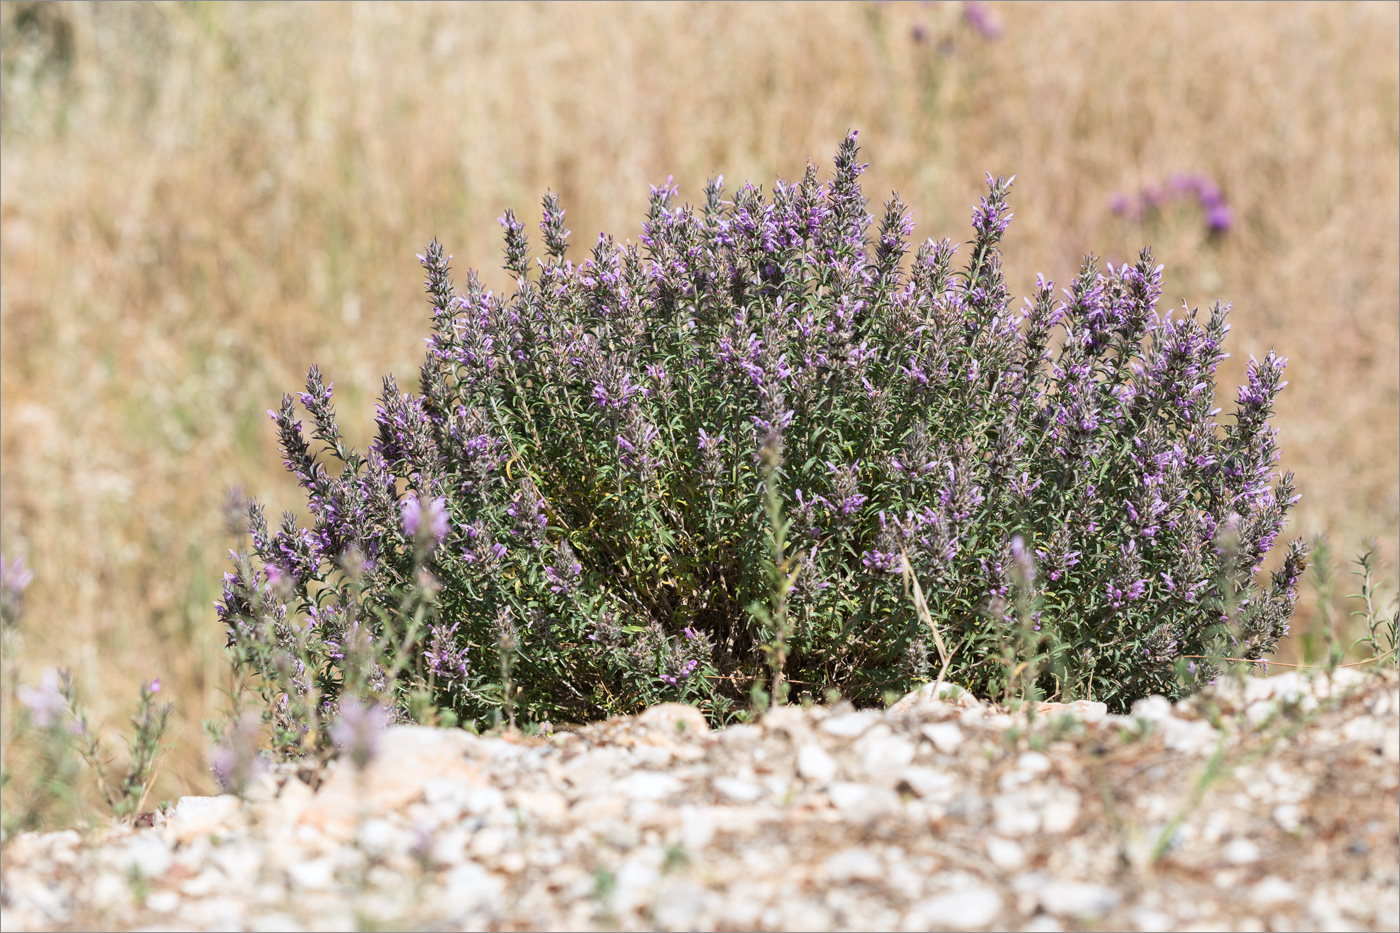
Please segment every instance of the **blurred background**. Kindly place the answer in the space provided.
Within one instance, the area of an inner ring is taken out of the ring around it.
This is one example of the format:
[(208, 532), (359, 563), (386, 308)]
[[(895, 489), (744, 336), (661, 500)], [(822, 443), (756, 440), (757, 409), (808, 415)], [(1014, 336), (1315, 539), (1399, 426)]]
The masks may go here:
[[(1400, 4), (869, 3), (797, 4), (112, 4), (0, 3), (0, 321), (0, 534), (6, 558), (22, 557), (35, 576), (25, 595), (23, 656), (6, 659), (6, 676), (35, 684), (46, 667), (70, 665), (98, 720), (124, 727), (140, 683), (159, 677), (177, 709), (172, 749), (152, 800), (212, 791), (200, 721), (222, 711), (229, 679), (213, 604), (229, 562), (220, 504), (234, 485), (280, 510), (304, 512), (299, 491), (283, 471), (268, 413), (315, 362), (332, 381), (346, 434), (363, 448), (384, 373), (415, 389), (429, 318), (415, 255), (436, 235), (454, 256), (458, 282), (472, 266), (496, 289), (505, 286), (497, 218), (508, 205), (533, 225), (545, 188), (561, 195), (579, 260), (601, 230), (636, 239), (650, 184), (674, 176), (683, 200), (701, 201), (706, 177), (723, 173), (727, 187), (799, 178), (809, 158), (824, 172), (846, 130), (859, 129), (872, 210), (896, 188), (913, 209), (917, 236), (966, 240), (985, 172), (1017, 175), (1005, 260), (1015, 294), (1028, 295), (1037, 272), (1066, 285), (1087, 251), (1119, 264), (1149, 243), (1167, 270), (1162, 308), (1235, 304), (1218, 402), (1229, 411), (1247, 360), (1275, 348), (1290, 361), (1276, 418), (1285, 469), (1295, 470), (1301, 495), (1288, 536), (1328, 533), (1342, 562), (1378, 538), (1385, 587), (1394, 592), (1400, 464)], [(1317, 660), (1323, 622), (1348, 625), (1344, 568), (1330, 609), (1305, 592), (1281, 660)]]

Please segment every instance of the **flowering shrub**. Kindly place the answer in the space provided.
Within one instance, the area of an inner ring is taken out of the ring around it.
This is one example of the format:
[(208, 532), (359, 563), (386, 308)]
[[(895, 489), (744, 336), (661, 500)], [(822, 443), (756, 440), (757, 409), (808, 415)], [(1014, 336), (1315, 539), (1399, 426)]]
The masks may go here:
[(1013, 309), (997, 248), (1011, 220), (1008, 179), (989, 179), (964, 256), (948, 239), (909, 249), (912, 220), (896, 195), (877, 222), (867, 211), (854, 132), (840, 146), (829, 182), (810, 165), (800, 182), (740, 188), (729, 202), (713, 180), (700, 207), (680, 206), (671, 184), (653, 188), (638, 246), (601, 236), (581, 264), (566, 259), (569, 234), (556, 196), (544, 196), (543, 255), (532, 265), (525, 229), (509, 210), (501, 220), (514, 294), (494, 295), (470, 272), (460, 292), (436, 241), (421, 256), (434, 323), (417, 395), (386, 379), (369, 452), (347, 449), (332, 404), (332, 388), (314, 366), (301, 396), (319, 452), (308, 445), (291, 396), (273, 413), (287, 466), (306, 491), (314, 523), (301, 528), (289, 513), (274, 531), (255, 502), (248, 510), (253, 549), (226, 578), (221, 614), (240, 659), (267, 682), (282, 728), (303, 732), (346, 691), (396, 700), (401, 712), (437, 708), (470, 720), (519, 711), (526, 721), (592, 719), (667, 700), (695, 703), (722, 722), (754, 692), (820, 698), (833, 687), (860, 704), (944, 675), (983, 695), (1026, 688), (1065, 698), (1092, 696), (1119, 708), (1150, 692), (1178, 696), (1228, 658), (1260, 659), (1286, 631), (1306, 550), (1296, 541), (1270, 581), (1259, 570), (1295, 500), (1291, 475), (1277, 475), (1275, 433), (1267, 423), (1285, 364), (1272, 354), (1250, 365), (1231, 420), (1218, 424), (1214, 387), (1228, 312), (1158, 314), (1161, 270), (1146, 250), (1135, 264), (1101, 266), (1091, 255), (1062, 294), (1043, 278), (1022, 309)]

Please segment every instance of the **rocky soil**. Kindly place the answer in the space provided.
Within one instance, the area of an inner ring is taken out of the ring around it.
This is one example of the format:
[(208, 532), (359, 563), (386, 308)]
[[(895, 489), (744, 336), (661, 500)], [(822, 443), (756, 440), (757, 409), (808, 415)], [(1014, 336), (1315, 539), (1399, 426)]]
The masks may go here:
[(695, 709), (671, 705), (546, 738), (490, 737), (419, 727), (392, 727), (364, 772), (341, 760), (318, 772), (267, 774), (246, 797), (184, 797), (156, 826), (17, 835), (0, 850), (3, 929), (654, 929), (1395, 930), (1400, 927), (1400, 700), (1396, 674), (1341, 672), (1309, 681), (1294, 675), (1227, 683), (1175, 707), (1159, 697), (1140, 702), (1129, 716), (1110, 716), (1100, 704), (1046, 705), (1032, 715), (1010, 713), (965, 695), (935, 699), (927, 688), (882, 712), (835, 708), (773, 709), (758, 723), (711, 731)]

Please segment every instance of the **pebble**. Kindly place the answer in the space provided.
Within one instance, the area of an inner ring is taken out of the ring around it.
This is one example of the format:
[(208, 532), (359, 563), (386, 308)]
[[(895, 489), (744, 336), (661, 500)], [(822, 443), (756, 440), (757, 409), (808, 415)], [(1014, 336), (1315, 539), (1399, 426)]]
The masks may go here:
[(904, 925), (905, 930), (979, 930), (991, 926), (1003, 913), (1003, 899), (996, 889), (985, 886), (978, 886), (925, 899), (914, 905)]
[(821, 786), (829, 784), (839, 773), (839, 763), (818, 744), (806, 744), (799, 749), (797, 760), (797, 772), (807, 780)]
[(1053, 879), (1048, 879), (1036, 893), (1040, 906), (1047, 912), (1055, 916), (1076, 919), (1087, 919), (1099, 917), (1111, 911), (1118, 903), (1120, 896), (1115, 890), (1099, 884)]
[(936, 723), (928, 723), (922, 726), (921, 731), (922, 735), (929, 739), (938, 751), (948, 755), (955, 754), (958, 747), (963, 740), (963, 732), (956, 724), (949, 722), (940, 722)]
[[(0, 850), (3, 929), (334, 929), (366, 924), (439, 929), (1023, 929), (1395, 929), (1400, 836), (1395, 737), (1400, 728), (1397, 676), (1338, 671), (1332, 676), (1220, 682), (1207, 702), (1147, 698), (1120, 716), (1091, 701), (1039, 704), (1031, 716), (983, 702), (951, 685), (927, 685), (884, 710), (776, 707), (755, 723), (711, 730), (697, 709), (673, 704), (537, 739), (393, 726), (365, 771), (332, 762), (315, 790), (289, 768), (273, 768), (244, 798), (181, 797), (154, 829), (96, 828), (9, 836)], [(1202, 759), (1223, 755), (1212, 779)], [(1219, 710), (1218, 729), (1202, 713), (1212, 704)], [(1159, 852), (1155, 842), (1170, 828), (1170, 844)]]

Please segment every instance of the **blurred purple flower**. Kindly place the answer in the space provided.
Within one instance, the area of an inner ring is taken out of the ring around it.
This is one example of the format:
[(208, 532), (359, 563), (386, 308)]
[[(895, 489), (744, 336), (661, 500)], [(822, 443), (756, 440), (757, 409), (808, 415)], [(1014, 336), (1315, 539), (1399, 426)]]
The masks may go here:
[(432, 500), (427, 509), (427, 526), (423, 525), (424, 509), (417, 495), (411, 492), (401, 503), (401, 511), (404, 530), (408, 536), (418, 539), (422, 530), (424, 538), (431, 536), (429, 551), (443, 542), (449, 532), (449, 519), (445, 497), (440, 496)]
[(0, 555), (0, 619), (5, 624), (11, 624), (17, 621), (22, 613), (23, 600), (22, 595), (33, 579), (33, 574), (25, 565), (24, 559), (20, 557), (9, 560)]
[(210, 753), (210, 762), (213, 775), (221, 791), (237, 794), (241, 794), (250, 782), (266, 768), (258, 753), (259, 744), (262, 733), (262, 725), (260, 717), (249, 711), (245, 711)]
[(65, 711), (65, 700), (60, 689), (60, 677), (54, 669), (46, 669), (42, 675), (39, 687), (35, 689), (22, 685), (18, 688), (17, 695), (20, 702), (28, 711), (33, 723), (41, 728), (49, 728)]
[(1233, 215), (1231, 209), (1223, 203), (1210, 208), (1207, 214), (1207, 223), (1211, 231), (1215, 233), (1225, 233), (1233, 226)]
[(347, 753), (357, 770), (362, 770), (377, 755), (382, 735), (390, 721), (389, 712), (379, 703), (362, 704), (357, 698), (347, 697), (340, 703), (340, 714), (330, 731), (330, 736), (334, 744)]
[(23, 557), (18, 557), (8, 561), (0, 555), (0, 585), (6, 590), (18, 594), (23, 592), (33, 581), (33, 573), (27, 568)]
[(985, 38), (995, 40), (1003, 34), (1004, 28), (999, 20), (983, 3), (976, 0), (966, 0), (963, 6), (963, 19)]

